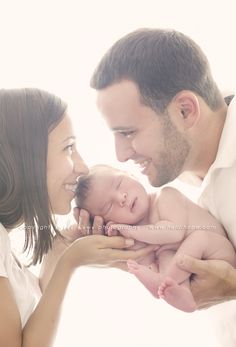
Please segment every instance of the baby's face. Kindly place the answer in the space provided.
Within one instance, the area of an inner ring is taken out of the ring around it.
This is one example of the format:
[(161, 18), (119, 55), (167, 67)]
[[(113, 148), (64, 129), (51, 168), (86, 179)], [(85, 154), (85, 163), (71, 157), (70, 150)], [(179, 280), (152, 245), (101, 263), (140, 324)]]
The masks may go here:
[(105, 222), (110, 221), (127, 224), (135, 224), (140, 222), (147, 216), (149, 209), (149, 196), (141, 184), (135, 179), (123, 172), (113, 169), (107, 169), (97, 173), (95, 177), (91, 180), (91, 184), (86, 202), (86, 208), (93, 216), (98, 215), (104, 218)]

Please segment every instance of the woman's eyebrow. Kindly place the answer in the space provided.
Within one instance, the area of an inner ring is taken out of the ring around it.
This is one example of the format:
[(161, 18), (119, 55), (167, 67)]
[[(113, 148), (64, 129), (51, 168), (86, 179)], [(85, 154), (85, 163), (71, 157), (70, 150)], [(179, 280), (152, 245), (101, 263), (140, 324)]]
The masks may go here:
[(67, 138), (62, 141), (62, 143), (67, 142), (69, 140), (75, 140), (76, 138), (76, 136), (72, 135), (73, 136), (68, 136)]

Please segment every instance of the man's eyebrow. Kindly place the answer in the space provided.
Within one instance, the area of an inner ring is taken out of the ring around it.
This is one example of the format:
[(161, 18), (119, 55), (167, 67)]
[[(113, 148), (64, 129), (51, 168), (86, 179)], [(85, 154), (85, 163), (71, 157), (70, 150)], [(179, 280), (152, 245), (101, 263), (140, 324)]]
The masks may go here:
[(129, 126), (125, 127), (114, 127), (110, 129), (114, 132), (118, 132), (129, 131), (135, 129), (132, 127)]

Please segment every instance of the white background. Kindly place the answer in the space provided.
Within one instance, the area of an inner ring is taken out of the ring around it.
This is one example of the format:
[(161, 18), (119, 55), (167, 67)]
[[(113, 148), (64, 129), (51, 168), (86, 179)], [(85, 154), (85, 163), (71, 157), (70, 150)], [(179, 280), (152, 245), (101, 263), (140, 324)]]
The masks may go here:
[[(127, 0), (74, 1), (70, 0), (46, 1), (6, 1), (1, 0), (0, 5), (0, 88), (31, 87), (39, 87), (59, 95), (69, 103), (71, 115), (75, 122), (80, 151), (89, 165), (98, 162), (116, 164), (111, 134), (107, 130), (101, 120), (96, 109), (94, 92), (89, 88), (89, 79), (98, 61), (109, 46), (117, 39), (130, 31), (140, 27), (153, 27), (174, 28), (189, 35), (199, 43), (209, 58), (215, 78), (222, 90), (235, 90), (235, 65), (236, 58), (235, 41), (235, 1), (179, 0), (175, 1)], [(191, 314), (182, 313), (153, 298), (132, 276), (117, 270), (102, 270), (82, 268), (78, 270), (71, 283), (65, 302), (55, 347), (74, 346), (93, 347), (121, 347), (150, 347), (189, 346), (218, 347), (209, 313), (204, 311)], [(190, 194), (195, 191), (183, 186), (185, 192)]]

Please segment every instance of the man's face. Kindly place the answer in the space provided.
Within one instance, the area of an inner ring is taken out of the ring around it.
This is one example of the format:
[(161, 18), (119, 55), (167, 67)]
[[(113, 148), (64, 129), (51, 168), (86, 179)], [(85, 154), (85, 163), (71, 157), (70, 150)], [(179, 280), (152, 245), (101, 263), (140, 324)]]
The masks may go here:
[(168, 114), (162, 114), (158, 115), (153, 109), (141, 103), (141, 99), (139, 91), (134, 82), (125, 80), (98, 91), (98, 95), (97, 104), (108, 126), (113, 131), (115, 142), (116, 154), (119, 161), (126, 161), (130, 159), (139, 165), (142, 173), (148, 177), (150, 183), (154, 186), (160, 186), (175, 179), (183, 170), (185, 161), (189, 151), (189, 145), (185, 138), (172, 122)]

